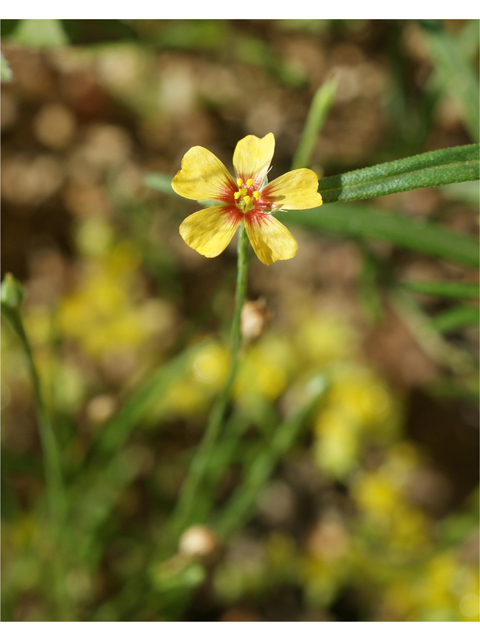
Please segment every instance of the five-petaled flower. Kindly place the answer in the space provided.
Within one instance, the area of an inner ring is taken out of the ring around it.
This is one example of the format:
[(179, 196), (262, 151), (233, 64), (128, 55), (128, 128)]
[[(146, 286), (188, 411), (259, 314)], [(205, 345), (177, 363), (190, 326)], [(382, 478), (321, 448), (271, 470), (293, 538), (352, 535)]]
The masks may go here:
[(236, 181), (230, 174), (222, 162), (211, 152), (200, 146), (193, 147), (184, 156), (180, 170), (172, 181), (173, 190), (183, 197), (196, 200), (211, 200), (219, 203), (190, 215), (180, 225), (180, 233), (187, 245), (206, 257), (215, 257), (225, 250), (240, 223), (244, 220), (247, 233), (256, 254), (264, 264), (269, 265), (276, 261), (293, 258), (297, 254), (298, 245), (288, 229), (272, 215), (280, 210), (310, 209), (322, 205), (322, 199), (318, 191), (318, 177), (311, 169), (299, 169), (291, 171), (268, 183), (267, 175), (274, 152), (275, 142), (273, 134), (269, 133), (262, 139), (249, 135), (238, 142), (233, 157)]

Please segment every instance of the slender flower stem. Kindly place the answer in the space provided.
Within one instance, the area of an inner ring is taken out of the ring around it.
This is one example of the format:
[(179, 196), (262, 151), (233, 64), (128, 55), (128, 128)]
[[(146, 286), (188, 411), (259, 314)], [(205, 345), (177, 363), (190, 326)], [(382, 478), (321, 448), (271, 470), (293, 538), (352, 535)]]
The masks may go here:
[(231, 347), (232, 363), (229, 381), (229, 390), (231, 390), (235, 375), (238, 361), (238, 355), (241, 342), (241, 332), (240, 328), (241, 320), (241, 313), (246, 298), (247, 280), (248, 246), (248, 238), (244, 224), (243, 222), (240, 227), (238, 242), (237, 274), (234, 317), (232, 322), (231, 337)]
[(208, 466), (212, 449), (219, 436), (231, 396), (233, 386), (237, 372), (239, 351), (241, 343), (241, 312), (246, 298), (248, 251), (248, 239), (243, 222), (240, 226), (238, 242), (237, 276), (234, 314), (232, 323), (230, 348), (231, 348), (229, 373), (224, 387), (221, 394), (213, 406), (204, 436), (193, 459), (172, 519), (172, 535), (175, 539), (190, 523), (197, 493)]

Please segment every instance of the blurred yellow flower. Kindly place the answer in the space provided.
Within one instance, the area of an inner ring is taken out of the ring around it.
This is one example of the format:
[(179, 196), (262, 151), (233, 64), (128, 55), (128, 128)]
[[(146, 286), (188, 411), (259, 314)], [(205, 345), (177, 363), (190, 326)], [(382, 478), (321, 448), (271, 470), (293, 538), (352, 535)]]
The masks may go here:
[(362, 514), (363, 521), (373, 526), (375, 530), (375, 535), (383, 538), (385, 547), (392, 552), (413, 553), (424, 550), (429, 542), (429, 534), (430, 524), (429, 520), (422, 510), (410, 503), (404, 489), (409, 476), (402, 473), (398, 475), (395, 467), (390, 464), (390, 454), (386, 461), (379, 470), (359, 474), (352, 487), (351, 494)]
[(228, 349), (220, 344), (213, 341), (206, 343), (192, 358), (188, 372), (185, 377), (169, 387), (167, 391), (162, 397), (154, 411), (159, 415), (165, 414), (187, 416), (201, 415), (208, 407), (213, 397), (223, 386), (228, 371)]
[(318, 437), (314, 444), (314, 454), (317, 465), (327, 474), (337, 479), (343, 479), (357, 466), (359, 450), (359, 435), (354, 423), (341, 411), (334, 407), (324, 410), (320, 415), (315, 425), (315, 432)]
[[(298, 328), (295, 333), (295, 340), (299, 350), (309, 362), (313, 362), (319, 366), (326, 366), (340, 360), (351, 359), (357, 352), (358, 337), (348, 323), (338, 314), (328, 316), (322, 315), (311, 316), (311, 309), (302, 312), (303, 317), (298, 324)], [(295, 306), (294, 311), (298, 318), (298, 311)]]
[(314, 451), (315, 460), (324, 473), (342, 481), (361, 465), (362, 455), (370, 443), (390, 443), (397, 430), (398, 423), (397, 416), (390, 393), (379, 377), (371, 370), (356, 364), (342, 361), (330, 365), (330, 384), (326, 405), (321, 408), (314, 425), (315, 436)]
[(276, 400), (284, 390), (288, 382), (291, 354), (288, 343), (280, 338), (270, 334), (249, 349), (241, 361), (234, 389), (235, 394), (241, 402), (248, 403), (252, 396), (261, 396), (269, 400)]
[(311, 169), (299, 169), (291, 171), (268, 184), (267, 175), (274, 152), (275, 141), (273, 134), (269, 133), (262, 139), (249, 135), (239, 141), (234, 152), (233, 160), (236, 176), (236, 181), (217, 157), (205, 148), (197, 146), (190, 149), (183, 158), (180, 170), (171, 182), (173, 190), (183, 197), (195, 200), (211, 200), (219, 203), (190, 215), (180, 225), (180, 233), (187, 245), (206, 257), (215, 257), (225, 250), (240, 223), (244, 221), (248, 236), (257, 256), (264, 264), (269, 265), (276, 261), (293, 258), (297, 252), (297, 243), (286, 227), (271, 215), (280, 210), (310, 209), (322, 205), (322, 198), (318, 191), (318, 178)]
[(478, 619), (479, 615), (480, 603), (480, 599), (478, 595), (471, 593), (473, 594), (468, 594), (462, 597), (460, 601), (459, 606), (461, 613), (467, 618), (472, 619)]
[(140, 302), (134, 299), (138, 294), (138, 268), (140, 264), (140, 256), (137, 248), (127, 242), (112, 247), (102, 255), (88, 258), (76, 289), (61, 299), (58, 310), (59, 326), (64, 336), (77, 341), (92, 358), (100, 358), (122, 350), (135, 349), (146, 343), (148, 339), (166, 328), (163, 315), (169, 315), (167, 324), (171, 324), (172, 318), (167, 309), (159, 308), (158, 304), (153, 311), (157, 317), (153, 323), (151, 316), (151, 301)]
[(195, 358), (193, 365), (193, 372), (196, 380), (201, 383), (212, 386), (215, 390), (219, 390), (223, 384), (227, 373), (228, 365), (228, 352), (226, 348), (220, 345), (212, 343), (206, 346)]
[(392, 400), (389, 392), (373, 371), (357, 365), (350, 364), (337, 367), (334, 373), (332, 387), (329, 400), (331, 404), (341, 407), (344, 412), (350, 419), (365, 427), (385, 420), (390, 414), (392, 410)]
[(467, 595), (478, 595), (478, 566), (472, 567), (460, 563), (457, 555), (454, 550), (448, 550), (435, 556), (426, 564), (424, 572), (420, 579), (414, 585), (414, 597), (418, 606), (421, 610), (423, 619), (433, 620), (452, 619), (471, 619), (475, 617), (475, 613), (470, 606), (466, 608), (468, 613), (474, 613), (474, 616), (466, 616), (465, 607), (463, 612), (461, 606), (463, 598)]
[(380, 521), (388, 520), (402, 498), (401, 492), (380, 472), (374, 472), (370, 473), (364, 473), (357, 483), (353, 487), (352, 494), (356, 501), (359, 508)]

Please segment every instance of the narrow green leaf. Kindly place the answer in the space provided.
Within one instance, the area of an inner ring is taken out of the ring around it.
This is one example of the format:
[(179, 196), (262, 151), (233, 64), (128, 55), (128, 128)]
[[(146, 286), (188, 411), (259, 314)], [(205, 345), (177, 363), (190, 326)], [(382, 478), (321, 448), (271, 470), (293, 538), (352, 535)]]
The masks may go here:
[(369, 198), (426, 187), (480, 179), (479, 164), (479, 144), (443, 149), (409, 157), (404, 159), (377, 165), (331, 177), (322, 178), (319, 182), (319, 190), (325, 203), (330, 203), (338, 201), (349, 201)]
[(151, 408), (171, 386), (183, 376), (191, 363), (195, 354), (202, 345), (196, 345), (190, 349), (184, 351), (154, 372), (124, 403), (118, 414), (111, 419), (103, 428), (94, 446), (95, 450), (104, 454), (112, 453), (121, 447), (133, 430), (145, 416)]
[(337, 204), (304, 211), (279, 212), (278, 217), (284, 222), (323, 231), (328, 231), (356, 238), (368, 238), (381, 239), (392, 243), (397, 246), (465, 265), (475, 267), (479, 266), (479, 246), (477, 241), (468, 236), (461, 235), (433, 223), (413, 220), (404, 216), (385, 212), (361, 205), (349, 206)]
[(444, 91), (457, 103), (466, 126), (474, 140), (479, 141), (479, 84), (477, 75), (466, 59), (465, 54), (454, 35), (445, 30), (439, 21), (424, 20), (422, 24), (431, 56), (437, 73), (441, 79)]
[(455, 376), (470, 388), (472, 379), (478, 379), (478, 368), (471, 353), (445, 339), (435, 326), (431, 319), (417, 303), (411, 294), (401, 289), (392, 289), (388, 296), (390, 306), (409, 330), (420, 347), (431, 359), (442, 367), (448, 368)]
[(379, 322), (382, 319), (383, 307), (380, 283), (382, 271), (382, 266), (376, 257), (363, 242), (359, 242), (359, 247), (362, 252), (362, 267), (357, 281), (360, 300), (367, 320), (372, 324)]
[(478, 307), (475, 307), (459, 305), (435, 316), (432, 320), (432, 324), (435, 329), (443, 333), (455, 331), (470, 326), (478, 326), (479, 322), (479, 311)]
[(336, 78), (332, 78), (323, 84), (316, 92), (313, 98), (303, 131), (302, 136), (293, 160), (292, 169), (295, 169), (309, 166), (316, 140), (321, 130), (333, 103), (338, 85)]
[(268, 442), (259, 451), (247, 469), (243, 480), (231, 497), (220, 514), (216, 528), (219, 533), (225, 536), (238, 529), (246, 523), (252, 512), (260, 492), (272, 474), (276, 466), (288, 452), (302, 433), (307, 424), (313, 410), (321, 400), (328, 388), (328, 380), (322, 376), (318, 376), (311, 381), (312, 385), (311, 394), (304, 406), (294, 415), (277, 426)]
[(403, 287), (413, 292), (428, 295), (445, 298), (466, 299), (479, 297), (479, 284), (455, 282), (403, 282)]

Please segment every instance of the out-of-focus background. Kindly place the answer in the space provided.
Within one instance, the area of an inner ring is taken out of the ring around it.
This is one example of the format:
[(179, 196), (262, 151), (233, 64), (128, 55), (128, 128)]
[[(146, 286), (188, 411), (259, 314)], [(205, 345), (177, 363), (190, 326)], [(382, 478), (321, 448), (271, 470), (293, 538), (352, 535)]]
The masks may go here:
[[(478, 620), (478, 495), (477, 306), (475, 300), (420, 293), (416, 282), (478, 283), (477, 271), (466, 263), (411, 251), (384, 240), (315, 232), (288, 224), (300, 244), (296, 259), (266, 267), (250, 255), (248, 329), (224, 443), (215, 449), (209, 485), (205, 489), (206, 527), (187, 530), (173, 555), (162, 557), (162, 536), (226, 372), (236, 266), (235, 242), (219, 258), (208, 260), (187, 247), (177, 232), (181, 220), (201, 206), (152, 189), (144, 179), (153, 172), (173, 177), (187, 149), (200, 144), (215, 153), (230, 169), (234, 146), (244, 135), (274, 133), (277, 142), (271, 177), (289, 171), (315, 91), (332, 76), (339, 82), (334, 103), (312, 152), (311, 166), (321, 177), (427, 151), (477, 142), (462, 90), (478, 75), (478, 21), (442, 21), (434, 33), (416, 21), (231, 20), (7, 21), (2, 22), (2, 276), (9, 271), (26, 286), (23, 315), (61, 451), (68, 506), (58, 548), (52, 541), (41, 447), (30, 378), (22, 347), (6, 322), (2, 324), (2, 620)], [(463, 237), (478, 235), (478, 182), (389, 195), (367, 203), (421, 225), (426, 220)], [(294, 436), (287, 431), (312, 376), (326, 387), (321, 404)], [(289, 444), (278, 460), (269, 458), (284, 431)], [(452, 47), (461, 62), (449, 67)]]

